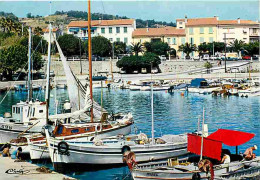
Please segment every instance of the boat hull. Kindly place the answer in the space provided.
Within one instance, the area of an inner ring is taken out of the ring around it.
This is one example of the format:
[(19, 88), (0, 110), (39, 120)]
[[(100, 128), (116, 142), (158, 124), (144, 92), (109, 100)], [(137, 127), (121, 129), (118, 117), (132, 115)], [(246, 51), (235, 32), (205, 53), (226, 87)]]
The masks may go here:
[[(51, 159), (48, 146), (46, 146), (46, 143), (33, 142), (30, 142), (29, 145), (31, 159), (34, 160)], [(79, 141), (90, 140), (92, 136), (93, 137), (100, 138), (104, 138), (112, 136), (117, 136), (115, 135), (121, 134), (125, 135), (130, 133), (131, 131), (131, 125), (127, 125), (125, 126), (117, 128), (119, 129), (113, 129), (112, 131), (108, 130), (103, 132), (105, 133), (96, 134), (95, 132), (91, 134), (85, 138), (80, 138), (69, 140), (68, 141), (68, 142), (73, 141)]]

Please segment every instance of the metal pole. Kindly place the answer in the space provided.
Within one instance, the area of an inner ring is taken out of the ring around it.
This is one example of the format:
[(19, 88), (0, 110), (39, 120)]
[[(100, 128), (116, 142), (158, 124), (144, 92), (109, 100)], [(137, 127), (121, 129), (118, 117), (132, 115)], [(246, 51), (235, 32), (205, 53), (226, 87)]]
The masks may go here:
[(205, 110), (203, 106), (203, 118), (202, 127), (202, 131), (201, 144), (201, 149), (200, 160), (202, 160), (203, 154), (203, 140), (204, 132), (204, 128), (205, 114)]
[(225, 73), (227, 73), (226, 64), (226, 33), (224, 33), (225, 47)]
[(153, 146), (155, 142), (154, 141), (154, 117), (153, 102), (153, 84), (151, 81), (151, 108), (152, 122), (152, 144)]
[[(90, 0), (88, 0), (88, 50), (89, 66), (89, 72), (90, 88), (90, 96), (91, 100), (93, 103), (93, 99), (92, 82), (92, 54), (91, 50), (92, 52), (91, 45), (91, 13)], [(91, 122), (93, 122), (93, 104), (92, 102), (91, 112)]]
[(29, 27), (29, 35), (28, 44), (29, 42), (28, 47), (28, 100), (29, 102), (32, 98), (32, 91), (31, 76), (32, 78), (31, 73), (32, 73), (31, 68), (32, 63), (31, 62), (31, 43), (32, 45), (31, 41), (32, 41), (31, 35), (32, 31), (31, 32), (31, 27)]
[(79, 42), (80, 50), (80, 73), (82, 76), (82, 68), (81, 55), (81, 38), (79, 38)]
[(47, 70), (47, 74), (46, 81), (47, 79), (46, 86), (46, 92), (45, 96), (46, 106), (46, 124), (48, 124), (49, 111), (49, 107), (50, 91), (50, 71), (51, 55), (51, 36), (52, 28), (50, 23), (49, 28), (49, 38), (48, 51), (48, 55)]

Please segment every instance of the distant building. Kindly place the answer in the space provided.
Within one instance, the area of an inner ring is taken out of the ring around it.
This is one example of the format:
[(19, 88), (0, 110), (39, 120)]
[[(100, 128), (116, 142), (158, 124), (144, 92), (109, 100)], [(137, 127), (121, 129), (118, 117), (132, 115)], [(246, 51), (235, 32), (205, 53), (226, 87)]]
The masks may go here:
[[(93, 37), (96, 36), (100, 36), (98, 35), (105, 37), (111, 41), (112, 42), (121, 41), (119, 42), (124, 42), (128, 45), (130, 45), (132, 41), (132, 33), (136, 28), (136, 21), (133, 19), (120, 19), (118, 20), (95, 20), (91, 21), (91, 33)], [(86, 21), (71, 21), (68, 26), (67, 34), (73, 34), (78, 37), (84, 40), (88, 39), (88, 31), (87, 33), (88, 26), (88, 22)]]
[(218, 21), (218, 39), (216, 39), (220, 42), (225, 42), (225, 35), (226, 37), (226, 43), (228, 44), (234, 41), (235, 39), (240, 40), (241, 40), (246, 43), (257, 41), (259, 41), (260, 33), (260, 28), (259, 26), (260, 24), (254, 21), (248, 20), (242, 20), (239, 18), (236, 20), (222, 20)]
[[(63, 34), (61, 29), (57, 28), (53, 28), (52, 31), (53, 34), (56, 39), (59, 39), (57, 38)], [(49, 29), (46, 28), (42, 30), (43, 32), (43, 38), (47, 41), (49, 41)], [(51, 38), (51, 42), (54, 42), (54, 38), (52, 36)]]
[[(259, 23), (254, 21), (248, 20), (242, 20), (239, 18), (236, 20), (220, 20), (216, 15), (215, 17), (203, 18), (193, 18), (189, 19), (186, 17), (183, 19), (177, 19), (176, 21), (177, 29), (185, 29), (186, 37), (186, 42), (194, 44), (198, 47), (201, 43), (222, 42), (226, 41), (227, 45), (234, 41), (235, 39), (240, 40), (246, 43), (255, 41), (259, 41), (260, 34), (260, 30)], [(199, 54), (197, 52), (192, 52), (191, 56), (193, 57)], [(183, 53), (182, 56), (183, 58)]]
[(158, 41), (167, 42), (172, 49), (173, 47), (176, 51), (178, 56), (180, 56), (180, 52), (178, 52), (178, 47), (186, 42), (185, 34), (185, 30), (183, 29), (178, 29), (175, 27), (164, 27), (160, 28), (139, 28), (134, 31), (132, 35), (133, 39), (133, 43), (137, 43), (138, 42), (142, 43), (147, 42)]

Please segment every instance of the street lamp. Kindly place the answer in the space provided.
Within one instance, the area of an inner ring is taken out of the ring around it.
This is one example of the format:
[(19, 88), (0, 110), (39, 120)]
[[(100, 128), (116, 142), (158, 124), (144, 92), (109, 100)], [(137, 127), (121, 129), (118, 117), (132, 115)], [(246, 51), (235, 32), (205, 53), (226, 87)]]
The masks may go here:
[(226, 58), (227, 60), (226, 55), (226, 45), (227, 47), (226, 42), (226, 34), (235, 34), (233, 33), (229, 33), (225, 32), (224, 34), (224, 38), (225, 50), (225, 73), (227, 73), (226, 62)]

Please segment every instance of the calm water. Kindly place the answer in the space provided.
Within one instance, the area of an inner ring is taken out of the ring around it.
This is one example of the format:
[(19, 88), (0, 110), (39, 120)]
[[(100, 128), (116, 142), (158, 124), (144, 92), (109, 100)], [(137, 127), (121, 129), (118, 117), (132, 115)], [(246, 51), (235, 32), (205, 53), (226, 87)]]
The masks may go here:
[[(173, 94), (169, 94), (165, 92), (154, 92), (154, 113), (156, 136), (160, 136), (164, 134), (176, 134), (194, 131), (197, 127), (197, 121), (199, 116), (202, 116), (203, 108), (205, 106), (205, 123), (207, 123), (209, 128), (209, 132), (213, 132), (220, 128), (224, 128), (249, 132), (254, 133), (256, 136), (249, 142), (239, 147), (239, 151), (243, 151), (249, 146), (256, 144), (260, 145), (260, 97), (240, 98), (242, 97), (230, 97), (226, 98), (220, 97), (212, 97), (211, 95), (187, 94), (183, 97), (177, 92)], [(135, 122), (132, 132), (142, 132), (151, 135), (151, 115), (150, 92), (143, 92), (124, 90), (111, 90), (103, 89), (103, 106), (110, 112), (132, 112)], [(127, 167), (106, 170), (91, 172), (85, 172), (80, 174), (76, 173), (70, 174), (72, 176), (81, 179), (130, 179)], [(2, 117), (4, 112), (9, 111), (12, 104), (26, 99), (27, 95), (26, 93), (10, 92), (7, 96), (5, 100), (0, 106), (0, 113)], [(66, 90), (57, 90), (58, 95), (57, 97), (62, 103), (67, 97)], [(101, 89), (94, 89), (94, 97), (96, 101), (100, 103)], [(40, 99), (44, 99), (44, 93), (34, 94)], [(54, 100), (52, 100), (51, 107), (52, 112), (54, 112)], [(224, 147), (229, 149), (233, 152), (235, 152), (235, 147)], [(3, 98), (4, 94), (0, 94), (0, 100)], [(259, 148), (255, 154), (260, 154)]]

